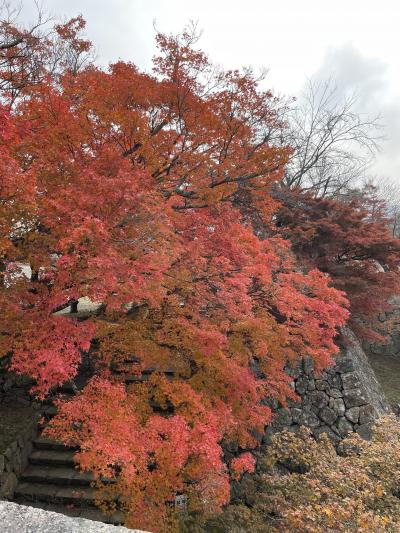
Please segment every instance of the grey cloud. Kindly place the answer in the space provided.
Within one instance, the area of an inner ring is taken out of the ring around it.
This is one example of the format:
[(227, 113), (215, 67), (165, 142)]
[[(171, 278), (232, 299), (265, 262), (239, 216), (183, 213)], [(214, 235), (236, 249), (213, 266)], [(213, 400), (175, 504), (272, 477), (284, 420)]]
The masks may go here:
[[(292, 95), (301, 84), (302, 73), (306, 74), (308, 59), (304, 55), (296, 56), (296, 38), (301, 54), (308, 45), (307, 32), (296, 33), (293, 23), (283, 43), (276, 40), (268, 41), (262, 25), (267, 14), (273, 12), (269, 7), (266, 11), (265, 3), (254, 0), (250, 3), (253, 8), (252, 12), (241, 5), (221, 0), (220, 4), (207, 0), (195, 3), (179, 0), (164, 1), (153, 0), (42, 0), (44, 7), (57, 17), (63, 16), (71, 17), (80, 12), (88, 22), (88, 36), (95, 43), (99, 61), (103, 66), (119, 59), (132, 60), (143, 68), (149, 69), (154, 51), (154, 31), (152, 23), (155, 18), (163, 31), (179, 31), (189, 19), (199, 20), (200, 26), (205, 29), (205, 49), (218, 61), (222, 61), (225, 67), (237, 66), (241, 63), (252, 64), (256, 67), (262, 64), (272, 67), (267, 83), (273, 85), (281, 78), (286, 84), (280, 89)], [(383, 174), (400, 180), (400, 106), (387, 89), (397, 79), (396, 72), (390, 72), (383, 57), (368, 57), (350, 42), (339, 46), (327, 48), (324, 60), (312, 77), (318, 79), (335, 78), (340, 93), (347, 95), (357, 92), (358, 96), (357, 110), (375, 116), (381, 114), (386, 128), (387, 139), (382, 145), (382, 150), (373, 169), (376, 174)], [(23, 0), (23, 14), (25, 19), (34, 20), (34, 0)], [(314, 47), (323, 46), (322, 37), (317, 35)], [(315, 25), (323, 12), (315, 11)], [(254, 17), (254, 13), (258, 13), (260, 17)], [(296, 61), (292, 61), (293, 53)]]
[(387, 66), (380, 58), (370, 58), (363, 55), (359, 50), (349, 43), (344, 45), (339, 48), (329, 48), (326, 53), (323, 63), (313, 76), (317, 79), (324, 80), (331, 77), (335, 80), (339, 90), (342, 94), (349, 95), (356, 92), (358, 96), (358, 105), (359, 109), (369, 112), (375, 110), (375, 106), (379, 103), (379, 96), (385, 91), (386, 83)]
[(400, 103), (389, 94), (388, 67), (382, 59), (366, 56), (350, 43), (338, 47), (328, 49), (323, 62), (311, 78), (315, 80), (325, 80), (332, 78), (336, 83), (339, 96), (349, 96), (353, 94), (357, 95), (356, 111), (360, 113), (365, 113), (373, 117), (379, 115), (384, 128), (384, 139), (381, 144), (381, 149), (371, 170), (378, 178), (385, 177), (400, 184)]

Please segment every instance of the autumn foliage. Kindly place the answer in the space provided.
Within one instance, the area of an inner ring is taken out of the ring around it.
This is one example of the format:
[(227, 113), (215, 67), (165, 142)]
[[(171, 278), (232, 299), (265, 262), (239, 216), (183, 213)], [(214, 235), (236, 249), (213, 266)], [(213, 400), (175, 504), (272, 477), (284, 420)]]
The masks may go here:
[[(159, 531), (175, 528), (173, 502), (176, 494), (187, 494), (189, 510), (207, 513), (217, 511), (229, 501), (229, 480), (255, 468), (248, 451), (257, 445), (256, 437), (271, 420), (271, 410), (262, 400), (271, 396), (283, 402), (294, 395), (284, 365), (304, 357), (313, 357), (317, 369), (328, 365), (337, 351), (333, 338), (348, 316), (346, 296), (331, 286), (329, 277), (317, 270), (299, 272), (288, 242), (280, 236), (260, 239), (236, 202), (243, 191), (270, 229), (277, 205), (269, 189), (281, 179), (290, 148), (270, 145), (268, 131), (282, 126), (273, 108), (274, 96), (260, 89), (251, 71), (217, 71), (196, 47), (194, 35), (188, 31), (177, 37), (158, 35), (159, 56), (154, 59), (154, 74), (143, 73), (132, 64), (118, 62), (105, 71), (90, 65), (77, 71), (67, 65), (58, 76), (45, 76), (37, 83), (22, 88), (10, 111), (8, 90), (4, 91), (1, 115), (0, 205), (1, 353), (11, 355), (11, 369), (35, 378), (34, 394), (43, 397), (77, 375), (83, 352), (89, 356), (94, 373), (83, 390), (68, 401), (60, 401), (48, 435), (79, 446), (78, 465), (96, 474), (103, 504), (118, 495), (129, 525)], [(60, 316), (53, 312), (84, 296), (102, 304), (101, 315), (83, 320)], [(244, 454), (229, 465), (225, 464), (221, 444), (233, 440)], [(104, 478), (115, 478), (114, 484), (102, 484)], [(23, 265), (30, 266), (31, 274), (24, 274)]]
[(377, 341), (384, 340), (374, 329), (378, 315), (391, 309), (390, 298), (400, 292), (400, 278), (398, 273), (400, 265), (400, 240), (393, 237), (390, 232), (390, 220), (385, 213), (384, 206), (370, 187), (358, 193), (340, 198), (318, 198), (309, 193), (298, 190), (291, 191), (286, 189), (279, 191), (280, 207), (277, 213), (276, 225), (282, 235), (290, 240), (292, 247), (300, 262), (308, 268), (317, 268), (331, 277), (336, 288), (345, 291), (350, 303), (350, 323), (354, 330), (364, 338)]
[(400, 425), (397, 418), (390, 416), (379, 420), (375, 427), (372, 441), (365, 441), (355, 434), (342, 441), (339, 455), (325, 434), (318, 443), (304, 427), (296, 434), (286, 432), (275, 435), (266, 457), (264, 473), (257, 478), (256, 490), (252, 496), (254, 503), (250, 508), (243, 505), (229, 505), (222, 515), (209, 521), (204, 526), (194, 525), (188, 530), (198, 533), (204, 531), (215, 533), (251, 531), (255, 533), (276, 533), (289, 531), (295, 533), (330, 533), (345, 532), (394, 533), (400, 530), (400, 503), (398, 490), (400, 471)]

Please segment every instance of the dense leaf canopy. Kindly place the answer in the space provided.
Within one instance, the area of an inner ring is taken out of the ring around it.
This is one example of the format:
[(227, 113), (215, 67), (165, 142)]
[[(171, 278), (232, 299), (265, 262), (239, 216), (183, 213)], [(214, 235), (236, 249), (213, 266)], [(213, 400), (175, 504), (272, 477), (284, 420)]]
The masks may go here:
[[(103, 500), (107, 491), (119, 494), (130, 525), (158, 530), (175, 528), (170, 503), (179, 492), (187, 495), (190, 509), (205, 512), (216, 511), (229, 500), (229, 476), (252, 470), (253, 464), (246, 451), (257, 445), (257, 437), (272, 418), (264, 398), (273, 396), (283, 402), (294, 395), (284, 365), (304, 357), (313, 357), (317, 369), (329, 364), (337, 350), (333, 338), (348, 316), (345, 294), (331, 287), (329, 277), (315, 269), (305, 273), (297, 269), (288, 242), (279, 236), (263, 239), (256, 235), (237, 201), (242, 192), (272, 231), (276, 204), (269, 189), (280, 180), (291, 148), (270, 145), (268, 131), (281, 126), (271, 93), (262, 91), (251, 71), (217, 71), (202, 52), (196, 51), (194, 34), (186, 32), (176, 38), (158, 34), (159, 56), (155, 58), (153, 75), (139, 71), (133, 64), (118, 62), (105, 71), (90, 65), (77, 71), (66, 67), (59, 76), (44, 76), (40, 82), (22, 88), (12, 108), (4, 105), (1, 114), (0, 173), (1, 349), (11, 355), (11, 369), (35, 378), (34, 392), (42, 397), (77, 374), (83, 353), (89, 353), (94, 372), (86, 387), (69, 402), (60, 401), (49, 434), (80, 447), (77, 459), (82, 468), (92, 470), (98, 478), (116, 477), (116, 484), (103, 486)], [(102, 304), (100, 316), (79, 320), (53, 313), (81, 296)], [(223, 460), (221, 441), (234, 441), (244, 453), (230, 467)], [(127, 387), (123, 370), (136, 377)]]

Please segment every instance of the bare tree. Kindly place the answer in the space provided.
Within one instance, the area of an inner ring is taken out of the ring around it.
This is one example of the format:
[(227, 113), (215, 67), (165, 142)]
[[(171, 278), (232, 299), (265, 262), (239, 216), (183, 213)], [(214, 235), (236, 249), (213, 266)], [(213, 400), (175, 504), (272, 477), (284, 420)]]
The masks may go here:
[(290, 108), (287, 114), (288, 129), (282, 133), (282, 142), (293, 147), (294, 151), (287, 166), (283, 184), (290, 188), (300, 188), (314, 192), (318, 196), (325, 196), (339, 193), (358, 182), (365, 176), (377, 150), (382, 128), (377, 117), (364, 116), (356, 111), (357, 99), (356, 95), (340, 98), (339, 92), (332, 79), (321, 83), (308, 82), (308, 86), (295, 105)]
[(400, 238), (400, 185), (393, 179), (381, 177), (382, 178), (376, 178), (373, 182), (377, 192), (377, 196), (385, 203), (388, 218), (391, 220), (391, 230), (394, 237)]
[(5, 0), (0, 5), (0, 98), (3, 103), (10, 107), (18, 100), (26, 89), (40, 83), (49, 76), (56, 81), (61, 74), (68, 70), (75, 73), (86, 64), (94, 59), (90, 42), (81, 38), (80, 34), (85, 27), (85, 23), (81, 16), (59, 25), (36, 4), (36, 17), (34, 22), (27, 27), (20, 22), (23, 7), (21, 3), (18, 7)]

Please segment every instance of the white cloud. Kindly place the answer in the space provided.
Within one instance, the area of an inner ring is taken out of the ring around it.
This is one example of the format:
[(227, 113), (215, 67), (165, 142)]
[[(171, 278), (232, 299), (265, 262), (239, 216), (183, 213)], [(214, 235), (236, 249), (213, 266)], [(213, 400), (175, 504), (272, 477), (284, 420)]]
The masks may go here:
[(380, 115), (380, 121), (384, 127), (383, 133), (385, 138), (381, 144), (381, 151), (370, 171), (380, 177), (388, 177), (400, 183), (400, 104), (396, 92), (391, 85), (389, 66), (383, 58), (366, 55), (349, 42), (339, 47), (330, 47), (327, 51), (324, 59), (321, 65), (312, 76), (315, 80), (325, 80), (331, 77), (335, 80), (338, 90), (338, 94), (343, 96), (357, 94), (357, 101), (356, 110), (361, 113), (365, 113), (372, 117)]
[[(150, 68), (151, 58), (155, 52), (153, 20), (159, 29), (168, 32), (179, 32), (189, 20), (198, 20), (200, 28), (204, 29), (201, 45), (214, 61), (228, 68), (252, 65), (255, 69), (265, 67), (269, 69), (268, 84), (278, 93), (294, 95), (300, 91), (306, 77), (315, 74), (328, 77), (333, 74), (346, 92), (356, 87), (360, 95), (359, 109), (375, 115), (381, 112), (386, 123), (388, 140), (383, 147), (384, 153), (378, 160), (377, 171), (400, 177), (400, 156), (397, 149), (400, 140), (399, 111), (397, 104), (400, 99), (400, 72), (398, 67), (400, 4), (397, 0), (378, 2), (374, 0), (337, 0), (333, 2), (322, 2), (318, 0), (288, 0), (281, 2), (262, 0), (204, 0), (195, 2), (187, 0), (42, 0), (44, 7), (56, 16), (73, 16), (81, 12), (87, 21), (87, 33), (94, 43), (100, 60), (104, 64), (121, 59), (133, 61), (143, 68)], [(24, 17), (33, 18), (33, 0), (24, 0)]]

